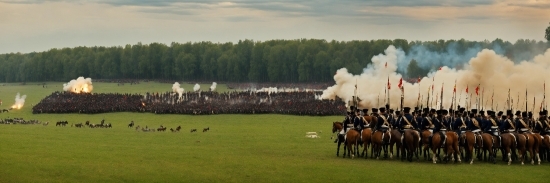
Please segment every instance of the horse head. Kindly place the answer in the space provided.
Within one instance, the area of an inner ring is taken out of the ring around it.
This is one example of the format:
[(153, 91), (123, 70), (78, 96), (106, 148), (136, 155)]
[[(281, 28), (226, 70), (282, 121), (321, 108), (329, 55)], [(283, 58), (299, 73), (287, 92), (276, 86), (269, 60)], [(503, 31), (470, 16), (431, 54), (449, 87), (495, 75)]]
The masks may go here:
[(333, 133), (334, 133), (341, 130), (343, 127), (342, 128), (342, 123), (340, 122), (333, 122), (332, 134)]

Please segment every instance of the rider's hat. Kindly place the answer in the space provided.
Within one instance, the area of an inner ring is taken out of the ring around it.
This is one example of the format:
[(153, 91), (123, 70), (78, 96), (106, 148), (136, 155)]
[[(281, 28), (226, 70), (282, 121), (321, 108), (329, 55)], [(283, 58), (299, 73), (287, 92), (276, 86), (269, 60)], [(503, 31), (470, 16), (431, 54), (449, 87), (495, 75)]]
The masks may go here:
[(436, 110), (432, 108), (430, 111), (430, 113), (433, 113), (438, 112)]
[(528, 117), (528, 116), (527, 112), (521, 112), (521, 116), (524, 117)]
[(363, 113), (367, 114), (368, 113), (368, 109), (363, 109)]
[(513, 116), (513, 114), (512, 110), (507, 110), (506, 112), (507, 116)]
[(485, 115), (485, 111), (484, 110), (480, 110), (479, 113), (481, 115)]
[(545, 115), (544, 112), (545, 111), (540, 111), (539, 114), (539, 116)]
[(354, 112), (353, 111), (355, 110), (355, 106), (351, 106), (349, 107), (350, 111)]
[(521, 111), (517, 110), (519, 111), (516, 111), (515, 115), (519, 116), (520, 114), (521, 116)]
[(477, 114), (477, 109), (471, 109), (471, 114)]
[(448, 113), (448, 111), (446, 110), (441, 110), (441, 112), (443, 115), (447, 115)]
[(395, 111), (395, 114), (398, 115), (402, 112), (400, 111)]
[(499, 111), (498, 114), (498, 116), (502, 116), (503, 115), (503, 111)]
[(409, 113), (411, 108), (409, 107), (405, 107), (403, 108), (404, 112), (405, 113)]
[(385, 112), (386, 110), (386, 108), (384, 107), (382, 107), (380, 108), (379, 109), (380, 112)]
[(378, 111), (378, 109), (377, 108), (373, 108), (370, 110), (374, 113), (377, 113)]
[(394, 110), (393, 109), (389, 109), (389, 113), (394, 113)]
[(532, 112), (528, 112), (528, 117), (532, 117), (533, 115), (533, 113)]

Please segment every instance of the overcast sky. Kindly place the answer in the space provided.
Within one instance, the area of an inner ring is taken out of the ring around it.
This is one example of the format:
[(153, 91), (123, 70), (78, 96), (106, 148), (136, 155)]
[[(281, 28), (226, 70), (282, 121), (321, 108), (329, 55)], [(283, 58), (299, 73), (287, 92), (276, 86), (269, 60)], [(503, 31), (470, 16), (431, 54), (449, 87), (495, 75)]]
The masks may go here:
[(544, 40), (544, 31), (550, 21), (550, 0), (320, 0), (316, 1), (298, 0), (293, 1), (251, 0), (222, 1), (208, 0), (185, 1), (167, 0), (22, 0), (0, 0), (0, 53), (44, 51), (55, 48), (82, 46), (116, 46), (128, 44), (159, 42), (163, 43), (208, 41), (217, 42), (235, 42), (242, 39), (250, 39), (261, 41), (276, 39), (290, 39), (309, 38), (333, 40), (362, 40), (403, 38), (409, 40), (420, 40), (425, 41), (441, 39), (493, 40), (499, 38), (513, 42), (519, 39), (527, 39)]

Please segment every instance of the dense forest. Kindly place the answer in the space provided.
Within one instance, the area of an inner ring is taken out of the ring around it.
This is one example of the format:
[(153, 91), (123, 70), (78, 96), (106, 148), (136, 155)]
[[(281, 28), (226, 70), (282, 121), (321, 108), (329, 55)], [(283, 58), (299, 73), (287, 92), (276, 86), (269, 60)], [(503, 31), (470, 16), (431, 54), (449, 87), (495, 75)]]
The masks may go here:
[[(449, 51), (449, 45), (453, 44), (453, 52), (460, 55), (470, 48), (475, 47), (492, 49), (497, 48), (501, 49), (504, 55), (510, 58), (528, 52), (532, 55), (542, 53), (550, 46), (548, 42), (539, 42), (532, 40), (519, 40), (514, 43), (507, 42), (500, 39), (479, 42), (462, 40), (442, 40), (425, 42), (400, 39), (391, 40), (349, 41), (331, 41), (312, 39), (301, 39), (297, 40), (272, 40), (263, 42), (250, 40), (243, 40), (236, 43), (221, 43), (203, 42), (173, 43), (169, 45), (159, 43), (127, 45), (123, 47), (82, 47), (55, 49), (42, 52), (0, 54), (0, 82), (68, 81), (79, 76), (90, 77), (94, 79), (147, 79), (185, 81), (268, 82), (333, 82), (332, 77), (337, 69), (345, 67), (352, 73), (359, 74), (370, 63), (373, 56), (382, 53), (390, 45), (400, 48), (407, 54), (411, 48), (421, 46), (435, 53)], [(427, 74), (431, 68), (421, 68), (413, 61), (408, 64), (406, 77), (416, 77)]]

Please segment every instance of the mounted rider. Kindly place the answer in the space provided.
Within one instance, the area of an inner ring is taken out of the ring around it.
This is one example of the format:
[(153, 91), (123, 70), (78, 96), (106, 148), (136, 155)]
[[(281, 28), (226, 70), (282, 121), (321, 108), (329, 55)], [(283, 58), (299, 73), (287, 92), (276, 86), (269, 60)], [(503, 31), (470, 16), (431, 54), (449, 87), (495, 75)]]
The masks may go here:
[(355, 116), (353, 120), (354, 129), (358, 131), (361, 135), (361, 133), (364, 127), (364, 120), (363, 115), (362, 117), (360, 113), (361, 111), (360, 109), (356, 109), (355, 114)]
[(436, 112), (437, 116), (435, 117), (433, 122), (434, 124), (433, 134), (438, 133), (440, 134), (442, 142), (445, 142), (446, 140), (446, 132), (448, 128), (448, 123), (447, 125), (445, 121), (445, 117), (444, 113), (447, 111), (445, 110), (437, 110)]
[(546, 133), (545, 130), (548, 126), (545, 114), (545, 111), (540, 111), (539, 114), (539, 118), (534, 122), (533, 131), (533, 132), (538, 133), (541, 135), (544, 135)]
[[(354, 112), (355, 108), (354, 106), (350, 106), (350, 110), (347, 112), (347, 116), (345, 118), (343, 122), (343, 130), (340, 131), (339, 135), (344, 136), (344, 140), (346, 139), (346, 135), (348, 131), (354, 128), (353, 119), (354, 121), (355, 116)], [(335, 143), (336, 143), (338, 139), (336, 139)]]
[(420, 128), (422, 129), (420, 130), (428, 130), (430, 133), (430, 137), (432, 136), (433, 132), (433, 128), (435, 127), (433, 122), (432, 121), (433, 119), (428, 115), (429, 111), (429, 109), (424, 107), (422, 115), (422, 120), (421, 124), (422, 124)]
[(479, 135), (480, 135), (481, 129), (481, 120), (478, 115), (476, 118), (477, 110), (478, 109), (471, 109), (470, 118), (468, 126), (468, 130), (472, 131), (474, 134)]
[(399, 130), (402, 134), (406, 129), (410, 129), (412, 130), (417, 129), (416, 119), (415, 121), (413, 115), (410, 114), (410, 107), (404, 107), (403, 112), (404, 110), (404, 115), (399, 118), (399, 122), (398, 124)]
[(465, 132), (467, 129), (467, 120), (466, 122), (467, 115), (465, 112), (465, 108), (459, 108), (456, 119), (454, 121), (453, 128), (458, 135), (461, 136), (463, 132)]
[(519, 134), (527, 132), (530, 130), (528, 124), (528, 113), (526, 112), (521, 112), (521, 118), (516, 118), (516, 125), (515, 123), (516, 128), (516, 132), (521, 133)]
[(377, 121), (375, 129), (373, 132), (373, 133), (376, 131), (381, 131), (385, 133), (389, 128), (390, 124), (388, 120), (388, 115), (386, 112), (386, 108), (384, 107), (378, 109), (380, 113), (378, 117), (377, 116)]
[(500, 129), (502, 133), (506, 133), (515, 132), (516, 130), (514, 119), (513, 115), (512, 110), (507, 110), (506, 115), (506, 116), (502, 118), (505, 118), (502, 123), (500, 127)]
[(494, 136), (498, 136), (500, 135), (500, 131), (499, 128), (500, 124), (499, 124), (498, 120), (494, 111), (488, 111), (489, 117), (487, 121), (488, 121), (487, 126), (486, 124), (486, 128), (484, 131), (493, 135)]

